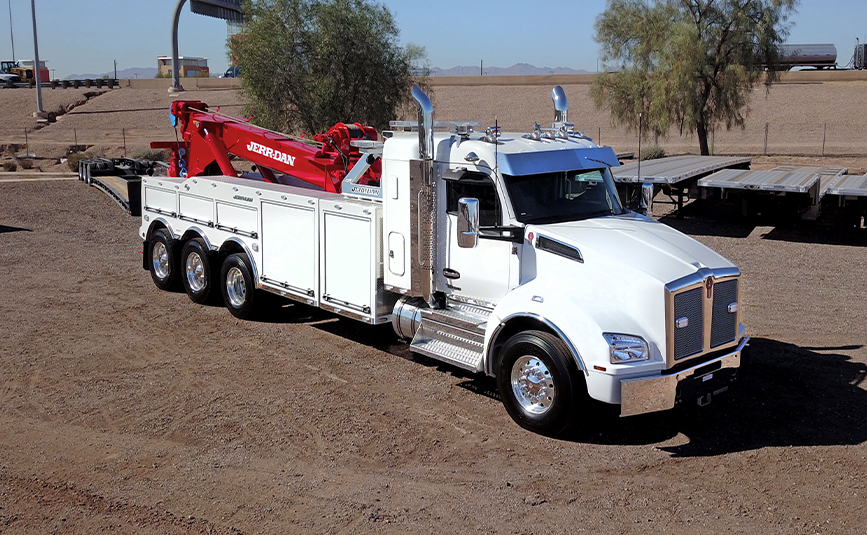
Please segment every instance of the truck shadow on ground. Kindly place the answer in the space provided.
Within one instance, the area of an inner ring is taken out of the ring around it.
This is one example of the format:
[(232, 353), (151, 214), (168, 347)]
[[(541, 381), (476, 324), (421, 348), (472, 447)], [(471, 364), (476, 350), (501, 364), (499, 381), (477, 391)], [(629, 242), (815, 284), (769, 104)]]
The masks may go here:
[[(691, 402), (662, 413), (620, 418), (615, 407), (595, 402), (577, 418), (571, 431), (559, 438), (566, 441), (611, 445), (658, 445), (659, 449), (677, 457), (704, 457), (771, 447), (803, 446), (855, 445), (867, 442), (867, 365), (843, 353), (863, 349), (863, 345), (856, 344), (836, 347), (804, 347), (765, 338), (753, 338), (743, 354), (738, 380), (729, 391), (719, 396), (707, 407), (699, 407)], [(408, 344), (397, 337), (389, 325), (370, 326), (311, 307), (297, 304), (283, 304), (268, 321), (291, 323), (305, 323), (326, 332), (450, 374), (460, 381), (456, 386), (500, 402), (500, 398), (494, 378), (469, 372), (411, 352)], [(668, 445), (663, 443), (677, 440), (681, 433), (687, 441), (682, 444)]]
[(802, 446), (855, 445), (867, 442), (867, 365), (837, 351), (850, 351), (860, 349), (862, 345), (822, 348), (806, 348), (774, 340), (759, 338), (752, 340), (743, 355), (739, 378), (734, 387), (703, 409), (691, 404), (663, 413), (625, 418), (606, 418), (588, 425), (578, 425), (568, 439), (585, 442), (618, 445), (650, 444), (667, 441), (682, 433), (689, 441), (684, 444), (658, 447), (678, 457), (712, 456), (771, 447)]

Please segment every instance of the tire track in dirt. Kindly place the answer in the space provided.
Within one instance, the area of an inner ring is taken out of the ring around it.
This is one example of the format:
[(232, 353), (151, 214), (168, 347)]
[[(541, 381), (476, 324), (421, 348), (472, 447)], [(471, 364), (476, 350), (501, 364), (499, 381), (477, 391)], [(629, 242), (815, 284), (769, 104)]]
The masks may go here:
[[(111, 499), (79, 488), (71, 482), (63, 483), (38, 477), (25, 478), (10, 474), (0, 468), (0, 489), (3, 489), (4, 504), (0, 509), (0, 534), (6, 529), (34, 532), (50, 529), (54, 532), (79, 532), (81, 519), (87, 518), (90, 527), (95, 519), (102, 529), (92, 529), (88, 527), (86, 531), (94, 533), (106, 529), (116, 531), (136, 533), (163, 533), (242, 534), (240, 530), (230, 527), (217, 526), (208, 519), (198, 518), (194, 515), (180, 516), (168, 509), (159, 509), (153, 506), (137, 505)], [(28, 507), (38, 506), (40, 513), (36, 518), (28, 512)]]

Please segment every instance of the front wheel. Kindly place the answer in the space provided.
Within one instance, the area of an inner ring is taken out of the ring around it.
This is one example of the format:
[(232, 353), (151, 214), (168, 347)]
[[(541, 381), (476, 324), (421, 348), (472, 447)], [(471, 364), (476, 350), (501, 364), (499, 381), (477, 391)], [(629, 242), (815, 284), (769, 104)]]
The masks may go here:
[(497, 374), (498, 389), (505, 408), (514, 421), (523, 428), (543, 435), (554, 436), (563, 432), (573, 423), (580, 400), (584, 397), (582, 378), (565, 343), (558, 337), (543, 331), (527, 331), (512, 336), (503, 346)]
[(256, 294), (252, 272), (246, 255), (237, 253), (228, 256), (223, 263), (221, 271), (221, 282), (223, 302), (232, 315), (240, 319), (250, 318), (253, 313), (254, 298)]

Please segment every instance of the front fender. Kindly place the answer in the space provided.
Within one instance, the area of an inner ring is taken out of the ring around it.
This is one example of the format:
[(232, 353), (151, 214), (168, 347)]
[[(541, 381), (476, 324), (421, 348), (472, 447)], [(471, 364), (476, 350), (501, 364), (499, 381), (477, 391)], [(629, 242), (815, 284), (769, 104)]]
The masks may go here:
[(599, 352), (608, 353), (607, 345), (602, 336), (602, 330), (596, 321), (588, 312), (587, 308), (582, 306), (560, 290), (556, 291), (537, 279), (512, 290), (498, 302), (489, 320), (485, 335), (486, 371), (492, 372), (496, 355), (493, 354), (493, 348), (505, 341), (498, 339), (509, 321), (519, 318), (532, 318), (549, 327), (562, 338), (569, 347), (578, 368), (588, 374), (588, 363), (596, 360), (593, 355)]
[[(497, 357), (496, 348), (506, 341), (502, 338), (509, 335), (508, 323), (523, 318), (533, 319), (546, 326), (563, 339), (569, 348), (577, 367), (584, 372), (590, 389), (594, 391), (596, 381), (590, 377), (602, 374), (608, 376), (604, 382), (610, 383), (611, 376), (627, 376), (661, 370), (664, 366), (663, 351), (650, 341), (653, 337), (649, 336), (618, 302), (600, 302), (596, 300), (584, 299), (560, 285), (548, 284), (537, 278), (513, 290), (499, 301), (492, 314), (485, 331), (485, 372), (493, 376)], [(651, 359), (640, 363), (614, 365), (610, 361), (610, 349), (602, 333), (619, 333), (643, 336), (650, 346)], [(606, 394), (593, 397), (609, 399), (610, 395)]]

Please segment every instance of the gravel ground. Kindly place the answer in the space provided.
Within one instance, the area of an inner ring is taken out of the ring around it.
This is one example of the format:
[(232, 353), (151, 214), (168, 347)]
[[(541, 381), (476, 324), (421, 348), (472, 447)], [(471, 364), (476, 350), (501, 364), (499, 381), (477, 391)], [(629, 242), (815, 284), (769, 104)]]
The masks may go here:
[[(136, 219), (125, 215), (106, 195), (75, 180), (16, 181), (17, 175), (0, 174), (0, 269), (6, 281), (0, 314), (0, 533), (498, 533), (864, 533), (863, 504), (867, 491), (867, 293), (867, 234), (823, 225), (745, 223), (736, 208), (693, 202), (682, 219), (674, 219), (658, 204), (658, 217), (726, 255), (741, 268), (743, 318), (751, 336), (737, 387), (704, 409), (686, 407), (659, 414), (617, 420), (595, 405), (578, 416), (574, 433), (557, 440), (530, 434), (513, 424), (496, 398), (494, 382), (411, 354), (387, 327), (373, 328), (300, 305), (273, 306), (264, 322), (238, 321), (222, 308), (195, 305), (182, 293), (159, 292), (142, 266)], [(110, 125), (131, 124), (108, 108), (87, 117), (112, 117)], [(80, 107), (91, 109), (110, 92)]]

